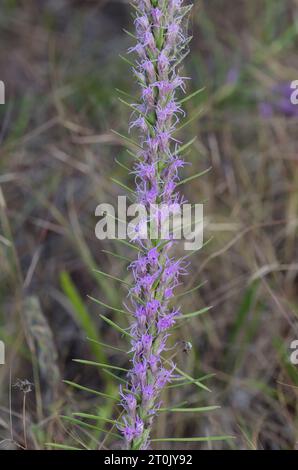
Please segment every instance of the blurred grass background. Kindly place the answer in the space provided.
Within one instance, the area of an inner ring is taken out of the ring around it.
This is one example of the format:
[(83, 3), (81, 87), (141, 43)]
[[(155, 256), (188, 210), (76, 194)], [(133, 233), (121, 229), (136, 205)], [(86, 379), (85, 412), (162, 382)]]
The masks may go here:
[[(130, 165), (124, 142), (109, 129), (125, 133), (130, 112), (117, 100), (116, 87), (135, 95), (137, 89), (126, 63), (119, 58), (131, 46), (131, 40), (122, 30), (132, 28), (129, 3), (110, 0), (40, 0), (32, 1), (2, 0), (0, 8), (0, 79), (6, 83), (6, 105), (0, 107), (0, 225), (0, 338), (6, 343), (6, 366), (0, 366), (0, 439), (2, 448), (25, 447), (43, 449), (48, 441), (109, 449), (110, 442), (99, 429), (81, 429), (59, 417), (75, 411), (98, 413), (107, 418), (114, 417), (114, 401), (66, 386), (62, 379), (75, 381), (109, 395), (114, 393), (118, 383), (111, 374), (72, 362), (77, 357), (122, 365), (126, 360), (118, 351), (106, 348), (85, 337), (126, 350), (126, 343), (98, 317), (100, 313), (118, 320), (116, 313), (88, 300), (87, 294), (115, 307), (121, 306), (127, 291), (117, 283), (94, 272), (95, 268), (126, 280), (127, 264), (126, 259), (111, 257), (104, 249), (131, 259), (134, 255), (128, 247), (109, 241), (100, 242), (94, 238), (95, 208), (100, 202), (115, 202), (120, 190), (109, 178), (114, 177), (130, 185), (132, 181), (114, 159)], [(193, 164), (185, 170), (185, 177), (212, 166), (212, 171), (182, 188), (192, 202), (205, 202), (205, 240), (211, 239), (203, 250), (193, 256), (191, 274), (181, 292), (205, 282), (200, 289), (179, 299), (185, 313), (212, 305), (209, 312), (186, 323), (175, 333), (175, 342), (192, 341), (193, 347), (189, 355), (178, 348), (177, 364), (194, 377), (214, 374), (207, 382), (212, 394), (193, 387), (169, 389), (164, 398), (165, 403), (196, 402), (200, 405), (219, 404), (222, 408), (207, 415), (179, 414), (162, 414), (155, 429), (155, 437), (231, 434), (236, 438), (230, 442), (200, 444), (199, 448), (257, 449), (293, 449), (297, 446), (298, 368), (289, 362), (291, 340), (298, 339), (297, 315), (298, 311), (298, 177), (297, 108), (289, 103), (289, 83), (297, 77), (298, 2), (270, 0), (204, 0), (196, 2), (189, 25), (194, 37), (183, 74), (192, 77), (188, 92), (205, 86), (205, 91), (186, 104), (188, 115), (202, 109), (201, 116), (180, 134), (184, 141), (197, 137), (186, 158)], [(19, 378), (34, 383), (31, 393), (26, 394), (23, 387), (14, 387)], [(198, 444), (184, 443), (183, 448), (197, 448)]]

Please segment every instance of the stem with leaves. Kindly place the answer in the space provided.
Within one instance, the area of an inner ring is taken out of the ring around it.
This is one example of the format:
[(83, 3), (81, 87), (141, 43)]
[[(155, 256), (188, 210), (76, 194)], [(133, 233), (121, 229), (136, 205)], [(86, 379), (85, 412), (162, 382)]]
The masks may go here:
[(136, 188), (136, 202), (145, 206), (151, 218), (142, 220), (137, 228), (135, 243), (141, 248), (138, 257), (130, 266), (134, 279), (134, 284), (130, 291), (130, 295), (134, 316), (130, 331), (131, 338), (132, 366), (128, 374), (126, 387), (120, 390), (124, 415), (120, 429), (124, 437), (126, 449), (147, 449), (150, 445), (150, 436), (153, 420), (160, 408), (160, 396), (163, 389), (172, 380), (175, 364), (162, 359), (170, 332), (180, 314), (179, 309), (170, 306), (181, 275), (187, 274), (186, 265), (183, 259), (177, 259), (170, 254), (174, 243), (172, 237), (165, 241), (150, 237), (146, 241), (142, 237), (142, 227), (154, 227), (155, 234), (160, 232), (164, 219), (168, 214), (163, 208), (180, 208), (183, 203), (183, 197), (178, 193), (179, 171), (185, 164), (180, 155), (179, 143), (174, 137), (180, 118), (184, 113), (177, 99), (178, 90), (184, 91), (185, 78), (178, 75), (178, 68), (189, 41), (184, 34), (184, 20), (191, 7), (185, 6), (183, 0), (135, 0), (135, 35), (138, 43), (129, 51), (138, 54), (133, 72), (141, 88), (141, 98), (139, 103), (129, 105), (134, 109), (133, 120), (129, 128), (139, 128), (139, 144), (141, 149), (134, 169)]

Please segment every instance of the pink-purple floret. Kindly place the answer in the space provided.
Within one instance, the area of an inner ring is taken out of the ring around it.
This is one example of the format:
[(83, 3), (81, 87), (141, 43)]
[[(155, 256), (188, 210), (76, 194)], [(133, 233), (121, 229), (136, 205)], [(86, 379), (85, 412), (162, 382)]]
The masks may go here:
[[(137, 109), (129, 128), (138, 128), (140, 132), (141, 148), (134, 170), (136, 185), (136, 202), (145, 204), (148, 209), (150, 204), (182, 204), (183, 199), (177, 191), (178, 172), (185, 164), (179, 155), (179, 142), (172, 137), (180, 118), (184, 114), (176, 98), (176, 92), (180, 90), (185, 91), (184, 85), (185, 79), (179, 76), (175, 64), (183, 53), (187, 40), (183, 33), (183, 18), (189, 9), (183, 5), (183, 0), (134, 0), (136, 10), (135, 29), (138, 43), (128, 51), (137, 54), (138, 58), (133, 72), (142, 88), (141, 93), (141, 103), (133, 105)], [(150, 444), (150, 432), (153, 418), (160, 408), (160, 392), (173, 378), (175, 366), (170, 360), (166, 362), (161, 355), (166, 351), (170, 328), (174, 326), (180, 314), (179, 309), (171, 306), (175, 288), (180, 284), (180, 276), (187, 273), (185, 262), (171, 257), (169, 252), (174, 242), (170, 239), (165, 242), (135, 239), (140, 249), (138, 257), (130, 266), (135, 281), (129, 293), (134, 319), (130, 329), (131, 341), (132, 364), (125, 387), (120, 389), (121, 401), (124, 411), (123, 421), (120, 427), (128, 449), (147, 449)], [(155, 212), (155, 223), (159, 224), (161, 220), (160, 212)]]

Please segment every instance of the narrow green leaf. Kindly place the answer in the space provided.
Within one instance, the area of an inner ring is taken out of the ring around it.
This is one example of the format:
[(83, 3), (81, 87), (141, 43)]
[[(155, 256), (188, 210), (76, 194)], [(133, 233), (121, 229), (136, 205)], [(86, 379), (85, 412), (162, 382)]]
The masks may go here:
[(179, 57), (172, 66), (171, 68), (172, 72), (180, 63), (184, 61), (184, 60), (189, 54), (189, 50), (187, 50), (181, 55), (179, 55)]
[(119, 56), (121, 59), (132, 67), (134, 68), (135, 66), (135, 64), (125, 57), (120, 54), (119, 55)]
[(139, 114), (145, 119), (147, 123), (150, 127), (152, 129), (153, 129), (152, 126), (154, 123), (154, 121), (150, 119), (149, 115), (147, 115), (141, 111), (134, 105), (126, 101), (119, 97), (120, 98), (118, 98), (120, 102)]
[(116, 253), (112, 252), (108, 250), (101, 250), (102, 252), (110, 255), (114, 257), (130, 263), (132, 262), (132, 259), (129, 258), (122, 255), (120, 255)]
[(207, 281), (205, 281), (201, 283), (195, 287), (189, 290), (176, 295), (175, 294), (175, 298), (177, 298), (181, 297), (185, 295), (187, 295), (199, 289), (204, 285), (205, 285)]
[(131, 144), (137, 147), (142, 149), (142, 148), (138, 143), (126, 136), (112, 129), (111, 128), (111, 132), (118, 136), (127, 141)]
[(170, 412), (187, 413), (206, 412), (212, 411), (220, 408), (220, 406), (217, 406), (213, 405), (215, 406), (211, 406), (192, 408), (160, 408), (159, 411), (164, 412)]
[(125, 354), (128, 352), (124, 350), (113, 346), (90, 338), (88, 337), (87, 336), (87, 340), (93, 342), (102, 346), (106, 348), (108, 348)]
[(203, 389), (209, 392), (211, 392), (211, 391), (208, 387), (204, 385), (199, 381), (196, 379), (195, 379), (186, 373), (176, 366), (175, 365), (175, 370), (181, 375), (185, 378), (186, 378), (192, 382), (190, 383), (192, 383), (198, 386), (198, 387)]
[(126, 281), (119, 278), (111, 275), (107, 273), (101, 271), (97, 269), (94, 269), (94, 273), (95, 272), (102, 275), (119, 282), (124, 284), (130, 287), (131, 287), (131, 284), (127, 282)]
[(109, 179), (122, 188), (134, 194), (134, 190), (126, 185), (115, 178), (112, 177)]
[[(65, 270), (60, 273), (60, 280), (61, 286), (65, 294), (72, 305), (76, 319), (81, 327), (87, 335), (96, 340), (100, 339), (98, 335), (96, 326), (94, 322), (90, 316), (85, 304), (72, 280), (70, 276)], [(106, 360), (105, 354), (100, 347), (95, 346), (91, 349), (96, 359), (103, 362)]]
[(94, 425), (90, 424), (78, 419), (67, 416), (61, 416), (62, 420), (63, 419), (79, 426), (86, 427), (86, 428), (96, 430), (114, 437), (119, 439), (119, 435), (98, 427)]
[(202, 309), (197, 311), (182, 315), (181, 316), (176, 319), (178, 320), (183, 320), (195, 317), (203, 314), (210, 310), (210, 309), (214, 307), (210, 306), (208, 307), (202, 308)]
[(191, 251), (188, 255), (184, 256), (184, 258), (185, 260), (189, 258), (196, 253), (202, 249), (206, 246), (212, 241), (214, 237), (210, 237), (206, 242), (204, 242), (201, 248)]
[(136, 36), (132, 33), (124, 28), (123, 29), (123, 30), (127, 35), (131, 37), (137, 41), (138, 40)]
[(234, 439), (234, 436), (224, 435), (222, 436), (218, 436), (200, 437), (196, 437), (176, 438), (164, 438), (152, 439), (152, 442), (202, 442), (217, 441)]
[(98, 420), (107, 422), (113, 424), (117, 424), (119, 423), (115, 420), (112, 420), (99, 415), (94, 415), (86, 413), (80, 412), (76, 412), (71, 414), (74, 416), (80, 417), (84, 418), (98, 421)]
[(185, 144), (180, 147), (179, 148), (177, 153), (180, 154), (182, 153), (190, 147), (197, 139), (197, 137), (194, 137)]
[(192, 122), (198, 118), (203, 111), (203, 109), (199, 109), (201, 110), (198, 110), (187, 120), (180, 125), (175, 131), (176, 132), (178, 132), (184, 128)]
[(144, 251), (142, 250), (137, 246), (123, 239), (117, 238), (112, 241), (117, 242), (119, 242), (135, 250), (140, 251)]
[(131, 172), (131, 169), (125, 165), (116, 158), (115, 157), (115, 162), (122, 168), (128, 172)]
[(128, 93), (123, 90), (122, 90), (118, 88), (114, 89), (119, 93), (122, 94), (122, 95), (127, 97), (131, 99), (134, 99), (134, 97)]
[(104, 372), (110, 376), (114, 378), (120, 382), (125, 384), (128, 382), (122, 378), (118, 376), (109, 370), (105, 369), (102, 369), (103, 371)]
[(142, 14), (142, 12), (133, 2), (129, 2), (130, 6), (135, 9), (136, 12), (140, 14)]
[(113, 322), (113, 321), (101, 314), (100, 313), (100, 317), (107, 323), (115, 329), (125, 335), (131, 338), (131, 336), (128, 332), (123, 329), (118, 325)]
[(257, 294), (259, 286), (259, 281), (255, 281), (250, 285), (249, 285), (244, 294), (243, 299), (237, 312), (235, 312), (235, 324), (230, 328), (229, 339), (229, 344), (235, 344), (240, 333), (245, 327), (245, 322), (251, 310)]
[(115, 307), (110, 306), (99, 300), (94, 298), (94, 297), (87, 295), (88, 298), (96, 303), (97, 303), (102, 306), (108, 309), (121, 313), (128, 315), (130, 313), (124, 310), (120, 309), (119, 309)]
[(64, 450), (73, 450), (75, 451), (80, 450), (80, 451), (84, 449), (62, 444), (50, 443), (45, 443), (45, 446), (54, 448)]
[(194, 384), (197, 382), (201, 383), (201, 382), (210, 378), (216, 375), (217, 374), (206, 374), (206, 375), (199, 378), (194, 381), (187, 380), (187, 381), (182, 382), (170, 385), (169, 385), (165, 388), (173, 388), (182, 387), (188, 385)]
[(126, 152), (135, 159), (138, 159), (138, 156), (136, 155), (128, 149), (126, 149)]
[(86, 365), (90, 365), (98, 367), (104, 367), (108, 369), (118, 370), (121, 371), (128, 372), (128, 370), (127, 369), (116, 366), (115, 366), (108, 364), (99, 363), (94, 361), (85, 360), (81, 359), (73, 359), (74, 362)]
[(81, 385), (71, 381), (65, 380), (63, 380), (63, 382), (72, 387), (83, 391), (110, 399), (114, 400), (118, 400), (118, 395), (117, 397), (101, 392), (98, 391)]
[(178, 186), (182, 185), (191, 181), (206, 174), (207, 173), (213, 168), (211, 167), (210, 167), (205, 170), (201, 172), (191, 176), (185, 179), (178, 182), (177, 185)]
[(201, 93), (201, 92), (205, 90), (205, 87), (201, 88), (190, 94), (178, 102), (180, 104), (182, 104), (193, 98), (197, 95)]

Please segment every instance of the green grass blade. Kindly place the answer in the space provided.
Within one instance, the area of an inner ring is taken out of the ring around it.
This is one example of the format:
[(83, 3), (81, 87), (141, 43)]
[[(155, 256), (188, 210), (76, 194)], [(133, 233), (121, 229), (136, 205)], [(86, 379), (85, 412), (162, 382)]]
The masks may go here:
[(199, 289), (204, 285), (205, 285), (207, 281), (205, 281), (201, 283), (193, 288), (189, 289), (189, 290), (176, 295), (175, 294), (175, 298), (179, 298), (185, 295), (187, 295), (194, 292), (195, 291)]
[(198, 387), (203, 389), (209, 392), (211, 392), (211, 391), (208, 387), (204, 385), (199, 381), (196, 379), (195, 379), (186, 373), (181, 370), (181, 369), (176, 366), (175, 365), (175, 370), (181, 375), (185, 378), (186, 378), (192, 382), (190, 383), (192, 383), (198, 386)]
[[(99, 342), (100, 339), (97, 332), (98, 328), (91, 318), (82, 298), (79, 293), (70, 276), (65, 270), (60, 273), (60, 283), (63, 291), (66, 296), (71, 304), (77, 321), (87, 336)], [(96, 345), (95, 344), (90, 348), (95, 357), (101, 362), (106, 362), (106, 356), (104, 352), (100, 346), (100, 344)]]
[(129, 337), (130, 339), (131, 337), (131, 335), (125, 330), (118, 325), (116, 324), (111, 320), (105, 316), (101, 314), (100, 313), (100, 317), (107, 323), (115, 329), (120, 332), (124, 335)]
[(122, 168), (126, 171), (130, 173), (131, 172), (131, 168), (128, 167), (119, 160), (116, 158), (115, 157), (115, 162)]
[(189, 177), (182, 180), (177, 183), (177, 186), (179, 186), (189, 182), (206, 174), (213, 168), (211, 167), (210, 167), (205, 170)]
[(190, 413), (203, 412), (207, 412), (215, 410), (220, 408), (220, 406), (219, 406), (213, 405), (215, 406), (211, 406), (192, 408), (174, 408), (176, 407), (170, 408), (160, 408), (159, 411), (164, 412)]
[(210, 306), (209, 306), (204, 308), (203, 308), (197, 311), (186, 314), (183, 315), (177, 318), (177, 322), (179, 320), (184, 320), (199, 316), (205, 313), (214, 307)]
[(177, 153), (180, 154), (187, 150), (197, 139), (196, 135), (195, 137), (190, 140), (186, 143), (180, 147), (179, 148)]
[(99, 415), (95, 415), (81, 412), (76, 412), (71, 414), (73, 414), (73, 416), (77, 416), (79, 417), (98, 421), (98, 420), (106, 422), (112, 424), (117, 424), (119, 423), (115, 420), (110, 419)]
[(126, 281), (114, 276), (109, 274), (96, 269), (94, 271), (97, 273), (102, 275), (106, 277), (114, 280), (124, 284), (128, 286), (129, 287), (131, 287), (131, 284)]
[(122, 255), (120, 255), (111, 251), (107, 250), (101, 250), (102, 252), (112, 256), (119, 259), (123, 260), (123, 261), (131, 263), (132, 261), (133, 260), (129, 258)]
[(54, 448), (62, 450), (68, 450), (79, 451), (83, 450), (83, 449), (67, 445), (54, 443), (45, 443), (45, 446), (48, 447)]
[(103, 369), (104, 372), (108, 375), (112, 377), (118, 381), (122, 383), (126, 384), (126, 380), (118, 376), (111, 371), (106, 369)]
[(129, 315), (129, 312), (126, 311), (115, 307), (113, 307), (99, 300), (94, 298), (94, 297), (88, 295), (87, 297), (91, 300), (100, 305), (110, 310), (127, 315)]
[(135, 193), (133, 189), (129, 187), (115, 178), (112, 177), (110, 178), (112, 182), (113, 182), (119, 186), (123, 189), (127, 190), (129, 192), (134, 194)]
[(143, 252), (143, 250), (137, 246), (123, 239), (117, 238), (112, 241), (117, 242), (124, 244), (124, 245), (129, 247), (139, 252)]
[(215, 376), (217, 374), (211, 373), (210, 374), (206, 374), (206, 375), (201, 377), (193, 382), (189, 380), (180, 383), (169, 385), (165, 388), (174, 388), (181, 387), (192, 384), (196, 382), (202, 383), (201, 382), (206, 380), (210, 378)]
[(90, 365), (98, 367), (104, 367), (108, 369), (118, 370), (121, 371), (128, 372), (128, 370), (127, 369), (116, 366), (110, 365), (111, 364), (98, 363), (98, 362), (81, 359), (73, 359), (74, 362), (86, 365)]
[(179, 101), (178, 104), (180, 104), (180, 105), (188, 101), (204, 91), (205, 89), (205, 87), (201, 88), (190, 94), (184, 98)]
[(128, 142), (135, 147), (142, 149), (142, 148), (138, 143), (126, 136), (112, 129), (111, 130), (112, 134), (113, 133), (122, 139)]
[(234, 436), (224, 435), (223, 436), (219, 436), (201, 437), (176, 438), (174, 437), (166, 438), (162, 438), (152, 439), (152, 442), (201, 442), (220, 441), (234, 439)]
[(72, 423), (73, 424), (84, 427), (94, 430), (99, 431), (106, 434), (110, 434), (108, 435), (116, 438), (119, 438), (119, 435), (98, 427), (98, 426), (90, 424), (78, 419), (72, 417), (66, 416), (61, 416), (61, 418)]
[(66, 380), (63, 380), (63, 382), (70, 386), (79, 390), (80, 390), (106, 398), (114, 400), (117, 400), (118, 398), (118, 397), (106, 394), (107, 393), (100, 392), (96, 390), (86, 387), (83, 386), (75, 382), (70, 381)]
[(119, 54), (119, 56), (123, 61), (129, 65), (134, 68), (135, 66), (135, 64), (125, 57), (123, 55)]
[(176, 132), (178, 132), (187, 126), (201, 115), (203, 111), (203, 109), (199, 109), (186, 121), (179, 126), (175, 131)]
[(127, 351), (105, 343), (97, 341), (87, 337), (87, 340), (93, 342), (94, 342), (105, 348), (111, 349), (122, 353), (127, 354)]

